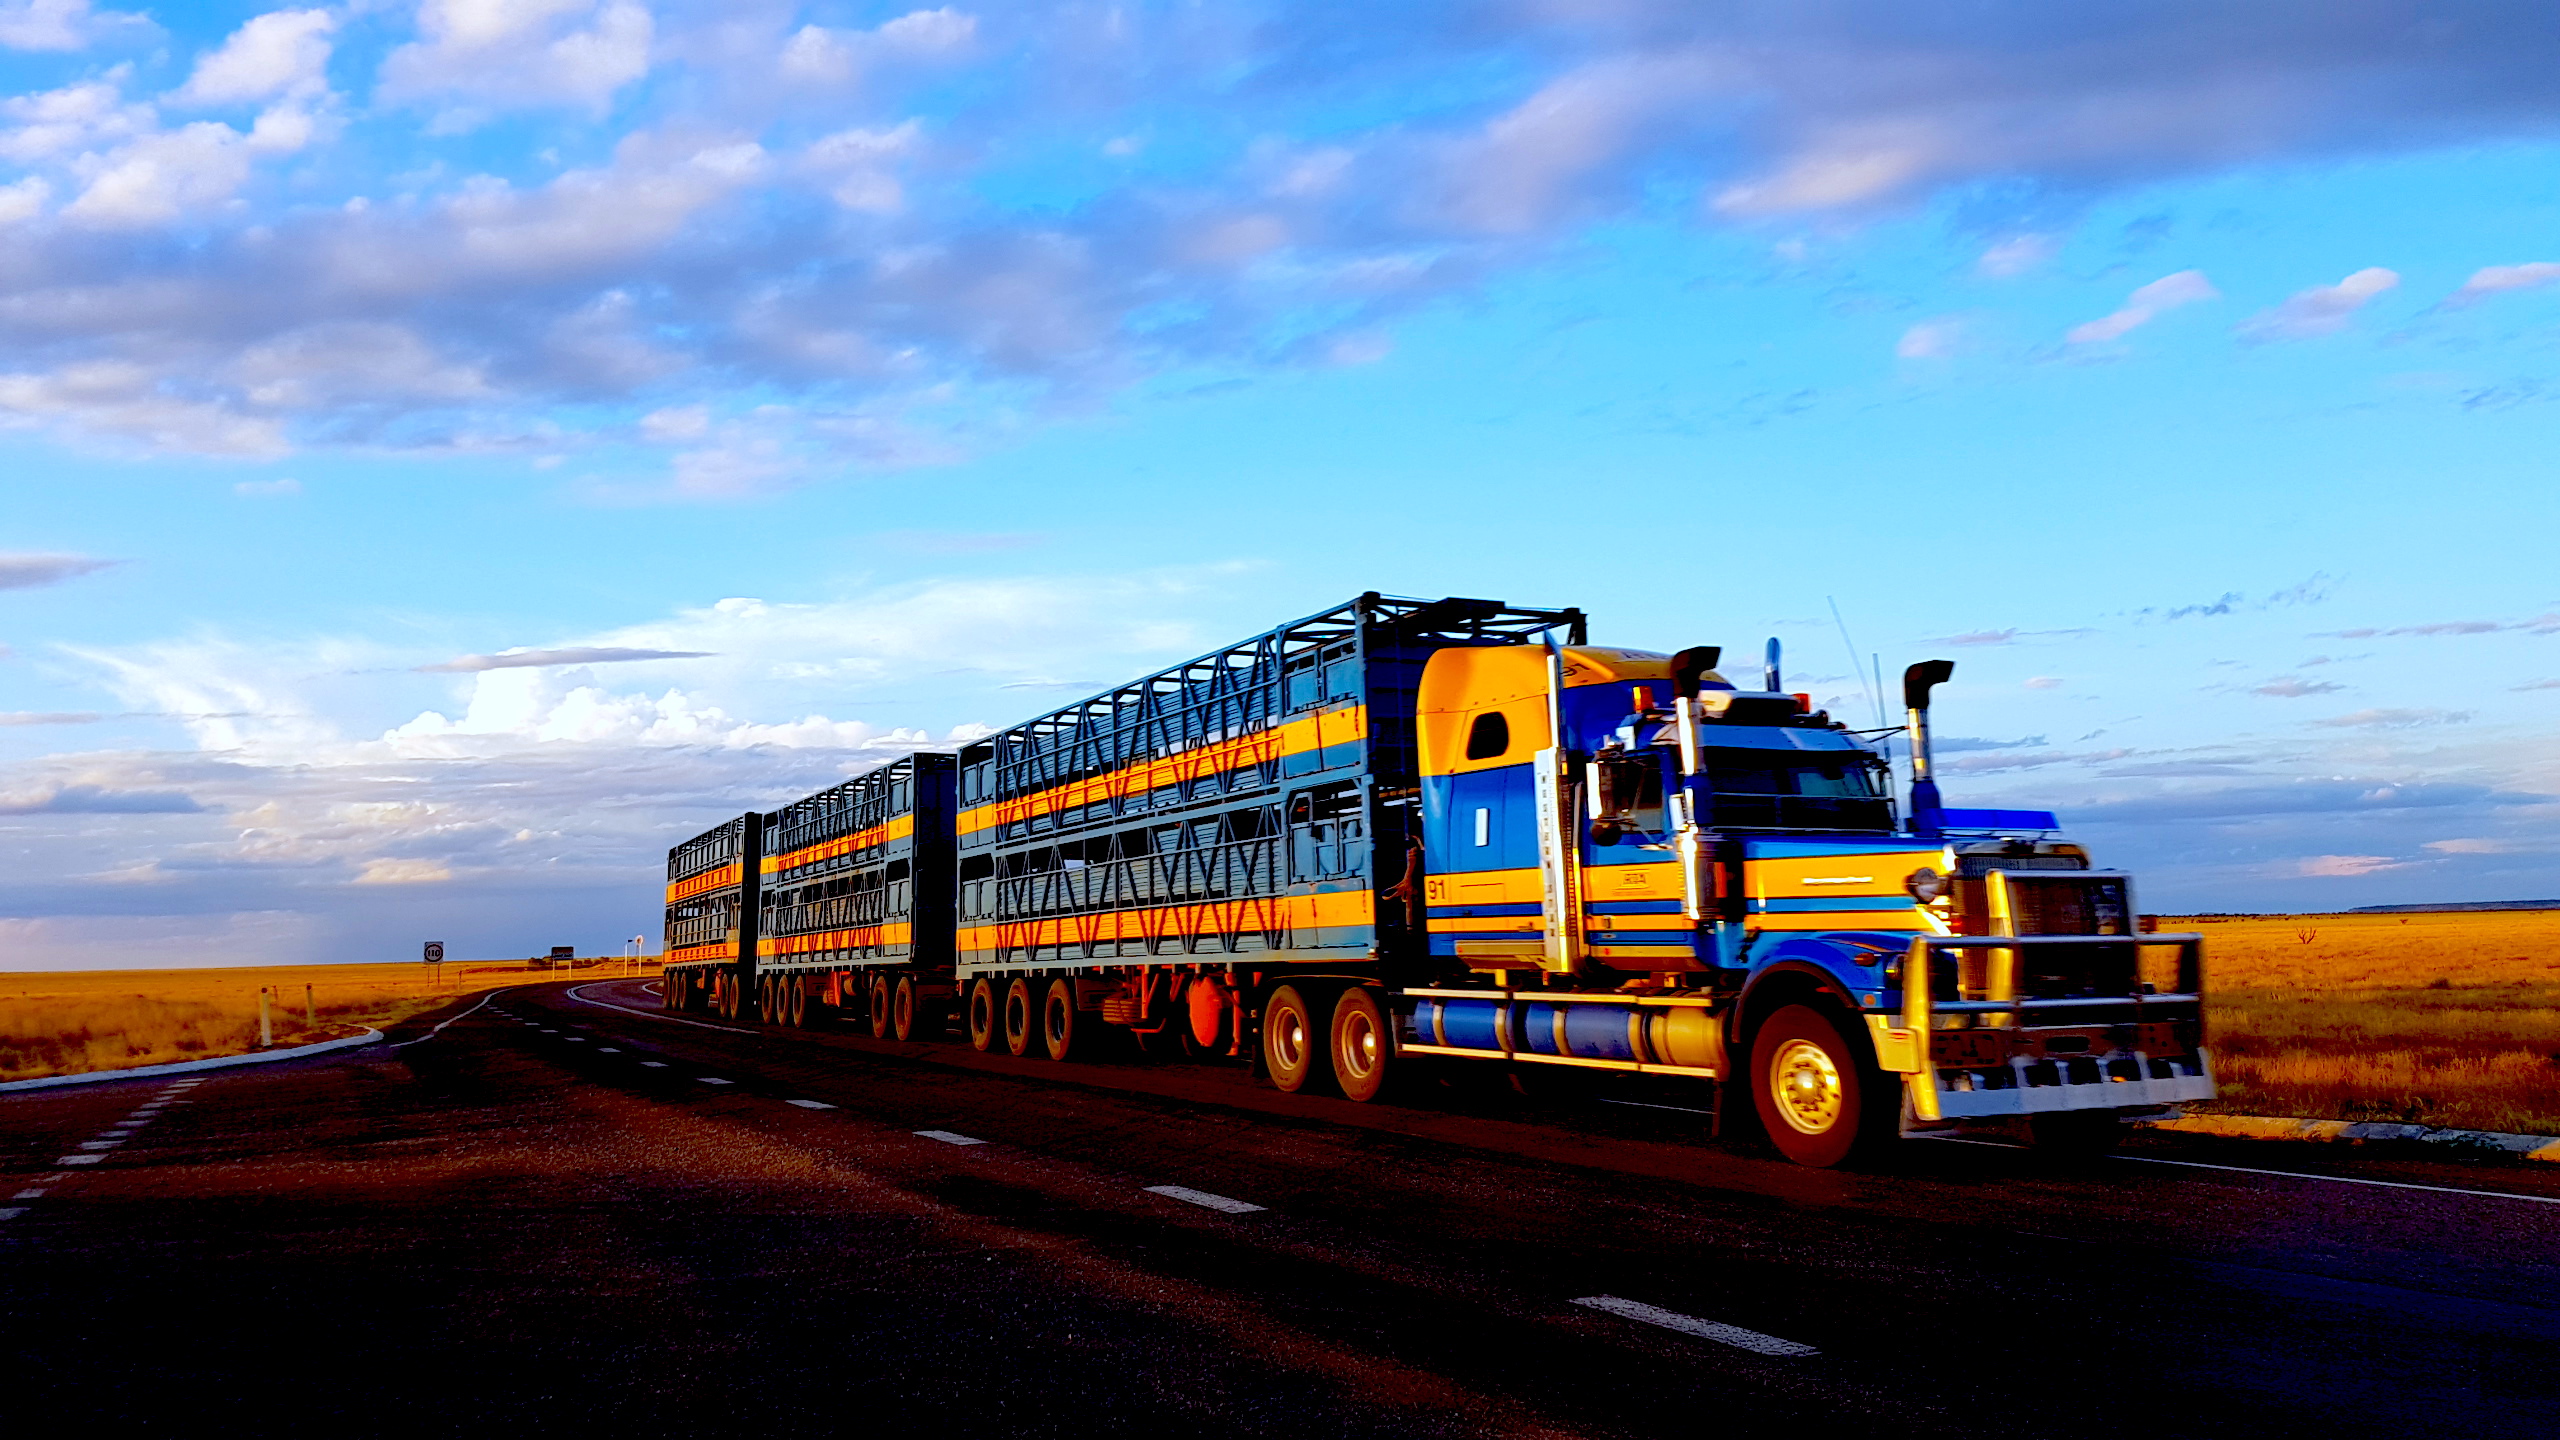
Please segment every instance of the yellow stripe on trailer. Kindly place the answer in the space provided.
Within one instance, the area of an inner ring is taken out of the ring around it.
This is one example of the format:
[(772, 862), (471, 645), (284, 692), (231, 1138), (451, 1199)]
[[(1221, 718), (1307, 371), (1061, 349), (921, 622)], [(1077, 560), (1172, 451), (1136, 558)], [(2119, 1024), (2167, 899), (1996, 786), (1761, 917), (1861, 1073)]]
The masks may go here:
[(1352, 705), (1308, 715), (1273, 728), (1054, 787), (1030, 795), (978, 805), (962, 811), (957, 819), (957, 832), (963, 836), (1000, 825), (1097, 802), (1148, 793), (1159, 788), (1364, 739), (1368, 733), (1366, 706)]
[(913, 925), (905, 921), (880, 925), (759, 939), (759, 954), (776, 958), (845, 949), (912, 944)]
[(914, 815), (906, 814), (844, 837), (811, 845), (777, 856), (766, 857), (761, 863), (761, 873), (769, 875), (849, 854), (910, 836), (914, 833)]
[(1374, 893), (1364, 889), (1309, 895), (1282, 896), (1198, 903), (962, 927), (957, 944), (964, 957), (972, 953), (1130, 940), (1161, 940), (1253, 931), (1303, 930), (1375, 924)]
[(738, 885), (744, 876), (742, 866), (734, 861), (724, 865), (667, 885), (666, 895), (668, 903), (674, 903), (710, 891)]

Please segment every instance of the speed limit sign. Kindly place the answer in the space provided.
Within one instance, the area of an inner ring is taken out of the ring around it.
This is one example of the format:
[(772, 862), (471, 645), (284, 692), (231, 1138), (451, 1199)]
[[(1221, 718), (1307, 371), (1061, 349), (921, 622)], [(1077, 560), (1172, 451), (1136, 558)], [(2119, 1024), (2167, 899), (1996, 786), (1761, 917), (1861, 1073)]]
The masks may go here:
[(424, 944), (424, 964), (441, 964), (444, 960), (445, 943), (431, 941)]

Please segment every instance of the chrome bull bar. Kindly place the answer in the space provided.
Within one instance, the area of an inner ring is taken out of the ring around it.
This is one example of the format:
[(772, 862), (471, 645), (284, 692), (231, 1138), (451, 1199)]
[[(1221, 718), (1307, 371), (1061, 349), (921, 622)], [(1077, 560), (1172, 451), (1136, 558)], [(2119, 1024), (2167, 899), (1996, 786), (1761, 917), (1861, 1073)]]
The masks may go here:
[[(1902, 963), (1901, 1015), (1872, 1011), (1866, 1016), (1879, 1066), (1904, 1075), (1913, 1118), (1924, 1122), (2083, 1110), (2145, 1108), (2212, 1099), (2214, 1088), (2202, 1033), (2202, 934), (2184, 933), (2117, 936), (1914, 936)], [(2071, 1068), (2012, 1055), (1999, 1066), (1941, 1070), (1934, 1060), (1932, 1038), (1942, 1014), (1989, 1018), (1995, 1030), (2024, 1031), (2031, 1017), (2068, 1022), (2073, 1011), (2130, 1009), (2138, 1023), (2146, 1010), (2194, 1023), (2197, 1042), (2187, 1055), (2155, 1057), (2132, 1049), (2133, 1075), (2120, 1074), (2121, 1065), (2096, 1066), (2095, 1081), (2073, 1081)], [(2016, 993), (2016, 952), (2030, 948), (2177, 945), (2176, 981), (2171, 991), (2144, 993), (2137, 974), (2132, 992), (2123, 995), (2045, 999), (2019, 998)], [(1988, 968), (1985, 999), (1939, 1002), (1932, 999), (1933, 951), (2003, 951)]]

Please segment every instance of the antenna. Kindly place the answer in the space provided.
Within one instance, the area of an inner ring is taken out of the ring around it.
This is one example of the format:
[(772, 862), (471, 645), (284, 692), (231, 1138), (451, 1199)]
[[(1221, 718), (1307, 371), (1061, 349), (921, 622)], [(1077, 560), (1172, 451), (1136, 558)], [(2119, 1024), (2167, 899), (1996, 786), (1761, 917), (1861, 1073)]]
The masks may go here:
[(1851, 658), (1851, 674), (1859, 680), (1862, 689), (1866, 690), (1876, 714), (1879, 727), (1886, 725), (1885, 714), (1880, 685), (1874, 688), (1869, 688), (1865, 673), (1860, 671), (1855, 663), (1855, 646), (1847, 630), (1835, 598), (1826, 596), (1837, 627)]

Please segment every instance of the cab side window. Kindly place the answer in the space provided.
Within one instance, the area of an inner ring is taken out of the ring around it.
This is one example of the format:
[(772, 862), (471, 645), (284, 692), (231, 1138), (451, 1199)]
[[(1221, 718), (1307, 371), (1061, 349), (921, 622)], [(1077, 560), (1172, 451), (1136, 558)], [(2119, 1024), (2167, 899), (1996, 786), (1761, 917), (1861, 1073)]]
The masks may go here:
[(1465, 749), (1466, 759), (1473, 760), (1495, 758), (1506, 753), (1511, 745), (1507, 721), (1502, 712), (1495, 711), (1478, 714), (1471, 724)]

